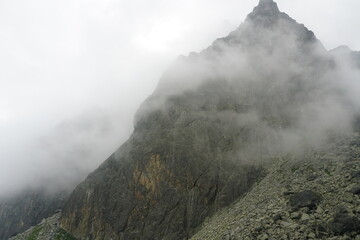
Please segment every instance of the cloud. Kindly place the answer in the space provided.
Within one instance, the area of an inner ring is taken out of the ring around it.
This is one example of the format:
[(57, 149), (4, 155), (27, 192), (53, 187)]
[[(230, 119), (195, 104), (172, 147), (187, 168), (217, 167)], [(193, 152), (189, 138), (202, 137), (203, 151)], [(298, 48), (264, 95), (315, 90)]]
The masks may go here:
[[(272, 18), (266, 16), (252, 15), (246, 22), (228, 36), (217, 40), (213, 45), (200, 53), (194, 53), (187, 57), (182, 57), (164, 74), (153, 96), (144, 103), (137, 113), (136, 129), (147, 129), (146, 121), (151, 122), (162, 117), (173, 119), (175, 126), (183, 122), (207, 119), (204, 124), (208, 129), (217, 129), (217, 138), (227, 138), (240, 145), (230, 148), (240, 160), (256, 162), (263, 157), (258, 156), (264, 154), (269, 159), (280, 154), (289, 153), (299, 154), (311, 150), (317, 150), (325, 144), (329, 137), (343, 135), (352, 132), (353, 122), (359, 112), (360, 106), (358, 94), (360, 90), (358, 80), (360, 76), (360, 70), (351, 60), (351, 53), (349, 49), (343, 54), (337, 54), (336, 51), (328, 52), (316, 38), (311, 31), (289, 19), (287, 15)], [(218, 124), (213, 124), (212, 120)]]

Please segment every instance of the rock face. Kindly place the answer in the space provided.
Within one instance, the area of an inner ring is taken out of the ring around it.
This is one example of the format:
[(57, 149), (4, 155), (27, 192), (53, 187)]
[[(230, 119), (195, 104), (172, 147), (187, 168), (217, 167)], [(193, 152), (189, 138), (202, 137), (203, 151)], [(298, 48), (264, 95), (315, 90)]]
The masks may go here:
[(39, 223), (43, 219), (48, 217), (54, 214), (57, 210), (61, 209), (63, 205), (68, 194), (64, 192), (55, 194), (48, 194), (42, 191), (28, 191), (10, 199), (4, 200), (0, 203), (0, 239), (7, 239), (11, 236), (21, 232)]
[[(134, 131), (130, 138), (81, 184), (72, 193), (63, 210), (60, 222), (62, 227), (79, 239), (99, 240), (104, 239), (122, 240), (139, 239), (188, 239), (204, 219), (249, 191), (257, 181), (261, 180), (274, 157), (285, 152), (299, 150), (307, 144), (314, 145), (330, 131), (344, 130), (331, 120), (339, 115), (348, 116), (349, 107), (344, 107), (343, 95), (332, 88), (337, 65), (332, 56), (323, 47), (312, 32), (280, 11), (272, 0), (261, 0), (259, 4), (240, 27), (226, 37), (215, 41), (212, 46), (200, 53), (180, 58), (164, 75), (154, 93), (141, 106), (135, 118)], [(307, 220), (309, 216), (299, 215), (299, 219)], [(293, 223), (283, 222), (288, 228)], [(329, 114), (321, 115), (318, 109)], [(348, 122), (344, 116), (343, 123)]]
[(180, 142), (189, 147), (190, 152), (183, 152), (180, 148), (179, 152), (171, 153), (160, 151), (156, 153), (144, 151), (148, 145), (137, 139), (130, 146), (137, 146), (136, 152), (121, 148), (122, 155), (118, 159), (115, 153), (96, 171), (89, 176), (88, 180), (79, 186), (73, 193), (64, 210), (61, 223), (63, 227), (79, 238), (84, 239), (88, 236), (93, 239), (174, 239), (186, 237), (203, 219), (217, 208), (229, 203), (248, 189), (259, 177), (261, 171), (254, 167), (243, 165), (239, 166), (230, 162), (219, 163), (215, 157), (223, 157), (220, 153), (208, 152), (203, 149), (191, 149), (190, 143)]

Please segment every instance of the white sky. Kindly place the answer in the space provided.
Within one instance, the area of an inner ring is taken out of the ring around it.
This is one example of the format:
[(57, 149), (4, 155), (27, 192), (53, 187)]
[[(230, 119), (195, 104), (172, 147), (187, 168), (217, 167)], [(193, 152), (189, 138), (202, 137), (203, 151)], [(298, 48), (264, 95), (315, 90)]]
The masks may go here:
[[(87, 0), (0, 0), (0, 197), (9, 193), (9, 189), (17, 189), (31, 182), (39, 181), (39, 175), (49, 177), (66, 169), (70, 165), (88, 172), (100, 163), (126, 139), (132, 129), (132, 119), (135, 111), (139, 105), (154, 89), (161, 74), (178, 55), (204, 49), (217, 38), (225, 36), (239, 25), (257, 4), (258, 0)], [(360, 0), (277, 0), (280, 10), (286, 12), (292, 17), (312, 30), (328, 49), (344, 44), (348, 45), (354, 50), (360, 50)], [(89, 130), (82, 130), (83, 122), (91, 122)], [(101, 126), (107, 128), (105, 132)]]

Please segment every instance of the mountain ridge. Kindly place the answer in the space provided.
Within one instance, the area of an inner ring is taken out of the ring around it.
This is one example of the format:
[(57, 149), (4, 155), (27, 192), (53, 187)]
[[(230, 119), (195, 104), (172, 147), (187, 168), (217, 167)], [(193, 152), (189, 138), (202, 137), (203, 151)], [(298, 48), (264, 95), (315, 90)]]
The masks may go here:
[[(189, 238), (204, 218), (220, 208), (227, 205), (246, 192), (263, 176), (262, 172), (270, 158), (277, 152), (299, 150), (303, 137), (294, 140), (293, 135), (302, 132), (308, 139), (315, 129), (323, 139), (334, 123), (318, 128), (323, 121), (322, 116), (316, 116), (309, 126), (313, 105), (322, 104), (323, 100), (332, 102), (335, 96), (335, 90), (326, 86), (334, 80), (324, 73), (332, 71), (331, 58), (312, 32), (278, 10), (277, 5), (271, 1), (261, 1), (241, 26), (223, 41), (218, 41), (211, 47), (203, 52), (179, 60), (163, 77), (153, 95), (144, 102), (137, 115), (133, 134), (127, 142), (81, 184), (75, 189), (64, 209), (61, 219), (62, 226), (77, 237), (99, 239), (109, 238), (118, 239), (176, 239)], [(341, 103), (328, 106), (347, 115)], [(316, 99), (318, 90), (324, 99)], [(321, 139), (312, 139), (314, 144)]]

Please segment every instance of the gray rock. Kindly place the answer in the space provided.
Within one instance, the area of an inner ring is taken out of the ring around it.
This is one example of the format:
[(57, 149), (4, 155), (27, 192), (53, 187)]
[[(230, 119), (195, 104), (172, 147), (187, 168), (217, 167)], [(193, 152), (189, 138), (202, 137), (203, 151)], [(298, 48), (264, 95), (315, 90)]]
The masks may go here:
[(301, 215), (301, 219), (302, 221), (306, 221), (310, 220), (310, 216), (307, 214), (305, 213)]
[(291, 213), (290, 217), (293, 219), (299, 219), (301, 215), (300, 214), (299, 212), (295, 212)]
[(352, 187), (350, 191), (352, 193), (358, 195), (360, 194), (360, 186), (354, 186), (356, 187)]
[(338, 209), (330, 223), (330, 228), (335, 234), (340, 235), (345, 234), (343, 233), (355, 232), (360, 233), (360, 219), (354, 216), (350, 216), (344, 208), (340, 208), (342, 209)]
[(269, 236), (265, 233), (257, 237), (258, 240), (268, 240), (269, 238)]
[(324, 212), (324, 211), (319, 205), (316, 210), (316, 213), (320, 214)]
[(302, 207), (307, 207), (310, 209), (314, 209), (321, 200), (321, 196), (317, 193), (311, 190), (305, 190), (291, 196), (289, 200), (290, 205), (295, 209), (304, 208)]
[(354, 172), (351, 173), (351, 178), (360, 179), (360, 171), (356, 171)]
[(312, 239), (315, 238), (316, 238), (316, 237), (315, 233), (312, 232), (308, 234), (308, 237)]

